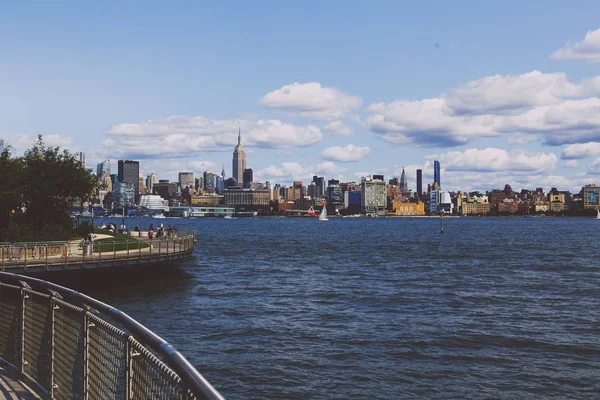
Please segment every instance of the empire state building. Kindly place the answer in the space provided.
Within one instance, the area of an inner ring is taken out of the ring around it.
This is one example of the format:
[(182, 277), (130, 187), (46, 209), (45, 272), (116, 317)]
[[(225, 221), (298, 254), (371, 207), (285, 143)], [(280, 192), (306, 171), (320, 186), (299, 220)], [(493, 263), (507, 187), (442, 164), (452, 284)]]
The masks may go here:
[(232, 167), (232, 171), (233, 177), (236, 181), (239, 186), (243, 187), (243, 173), (246, 168), (247, 164), (247, 158), (245, 149), (241, 145), (241, 130), (239, 130), (238, 135), (238, 143), (233, 153)]

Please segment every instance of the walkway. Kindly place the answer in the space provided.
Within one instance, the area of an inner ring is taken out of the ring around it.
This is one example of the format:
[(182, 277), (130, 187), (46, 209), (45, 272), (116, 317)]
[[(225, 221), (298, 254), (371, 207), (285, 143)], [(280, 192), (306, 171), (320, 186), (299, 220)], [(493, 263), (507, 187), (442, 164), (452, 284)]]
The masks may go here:
[(33, 392), (29, 387), (17, 380), (16, 373), (10, 370), (5, 369), (4, 367), (0, 365), (0, 398), (5, 399), (20, 399), (27, 400), (42, 399), (38, 395)]

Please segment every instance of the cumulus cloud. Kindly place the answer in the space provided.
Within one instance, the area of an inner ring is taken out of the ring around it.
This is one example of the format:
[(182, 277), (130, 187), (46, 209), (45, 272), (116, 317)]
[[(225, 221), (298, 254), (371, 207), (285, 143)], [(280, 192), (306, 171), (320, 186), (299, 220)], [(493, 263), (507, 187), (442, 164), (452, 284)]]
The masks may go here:
[(508, 137), (508, 143), (510, 146), (519, 145), (523, 145), (528, 144), (537, 140), (539, 140), (538, 139), (537, 135), (527, 134), (515, 134)]
[(350, 144), (343, 148), (338, 146), (326, 148), (322, 153), (323, 158), (328, 160), (332, 160), (342, 162), (353, 162), (362, 160), (370, 151), (370, 147), (361, 147)]
[(600, 155), (600, 143), (596, 142), (590, 142), (586, 143), (578, 143), (566, 146), (563, 150), (561, 157), (563, 159), (572, 160), (581, 159), (594, 156)]
[(513, 140), (531, 135), (539, 135), (545, 144), (554, 145), (600, 140), (600, 98), (585, 96), (589, 91), (582, 86), (568, 82), (564, 74), (544, 74), (538, 71), (518, 76), (496, 76), (475, 81), (451, 91), (442, 97), (410, 101), (398, 100), (388, 103), (373, 103), (367, 109), (369, 116), (366, 122), (369, 129), (381, 139), (390, 143), (423, 146), (450, 147), (467, 144), (482, 138), (507, 136)]
[(599, 175), (600, 173), (600, 158), (596, 158), (588, 167), (587, 172), (587, 174), (592, 175)]
[(314, 175), (325, 175), (328, 179), (333, 178), (345, 180), (345, 174), (347, 170), (330, 161), (326, 161), (315, 165), (303, 164), (296, 162), (283, 162), (280, 166), (272, 165), (266, 168), (256, 171), (255, 174), (259, 180), (267, 180), (271, 182), (275, 182), (287, 185), (291, 184), (295, 180), (302, 180), (307, 186)]
[(586, 35), (582, 41), (566, 45), (566, 46), (552, 53), (551, 58), (555, 60), (582, 60), (590, 62), (600, 62), (600, 29), (593, 31), (588, 31)]
[(576, 168), (578, 165), (578, 161), (576, 160), (567, 160), (563, 162), (564, 167), (569, 168)]
[(310, 82), (308, 83), (293, 83), (267, 93), (260, 101), (261, 105), (272, 108), (278, 108), (295, 113), (304, 117), (323, 120), (340, 119), (350, 112), (360, 107), (363, 100), (359, 97), (349, 95), (342, 92), (335, 88), (321, 86), (319, 82)]
[(284, 148), (309, 146), (322, 140), (323, 136), (319, 128), (311, 125), (299, 126), (272, 119), (266, 120), (241, 120), (237, 119), (225, 120), (212, 119), (201, 116), (175, 116), (164, 119), (147, 121), (143, 123), (130, 123), (113, 126), (108, 132), (109, 138), (108, 145), (113, 146), (118, 143), (121, 154), (118, 156), (139, 157), (149, 157), (177, 155), (190, 155), (198, 152), (231, 150), (237, 143), (238, 128), (242, 130), (242, 142), (243, 146), (266, 148)]
[(354, 132), (353, 131), (350, 127), (346, 126), (343, 122), (338, 120), (339, 121), (333, 121), (324, 126), (323, 130), (330, 133), (337, 135), (350, 135)]
[(536, 70), (520, 75), (494, 75), (470, 82), (451, 91), (446, 98), (449, 105), (455, 113), (494, 114), (504, 114), (508, 112), (521, 110), (534, 106), (543, 105), (558, 104), (565, 98), (584, 95), (584, 90), (582, 86), (569, 82), (564, 73), (545, 73)]
[(428, 157), (439, 160), (445, 171), (473, 171), (482, 172), (501, 171), (524, 172), (550, 172), (556, 167), (557, 161), (557, 156), (553, 153), (543, 153), (518, 150), (507, 152), (506, 150), (495, 148), (489, 148), (481, 149), (474, 148), (463, 151), (449, 152)]

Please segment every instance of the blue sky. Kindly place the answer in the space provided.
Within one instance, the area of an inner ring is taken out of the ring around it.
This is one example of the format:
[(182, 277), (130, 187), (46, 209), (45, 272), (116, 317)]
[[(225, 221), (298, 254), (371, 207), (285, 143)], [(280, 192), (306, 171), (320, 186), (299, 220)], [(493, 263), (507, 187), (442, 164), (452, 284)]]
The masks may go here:
[(564, 1), (498, 2), (341, 2), (228, 2), (215, 3), (186, 2), (121, 2), (106, 6), (73, 2), (22, 2), (0, 5), (0, 137), (22, 152), (39, 133), (50, 143), (86, 153), (90, 168), (108, 154), (115, 170), (118, 158), (139, 159), (143, 173), (174, 180), (178, 171), (200, 173), (208, 168), (231, 175), (231, 155), (240, 125), (249, 165), (260, 179), (285, 184), (317, 174), (345, 180), (359, 180), (362, 174), (383, 173), (390, 179), (406, 167), (410, 186), (414, 188), (414, 169), (424, 168), (424, 180), (433, 181), (432, 160), (442, 161), (442, 188), (449, 190), (492, 189), (510, 183), (514, 188), (557, 187), (574, 190), (586, 183), (598, 183), (600, 157), (600, 2), (580, 1), (576, 7)]

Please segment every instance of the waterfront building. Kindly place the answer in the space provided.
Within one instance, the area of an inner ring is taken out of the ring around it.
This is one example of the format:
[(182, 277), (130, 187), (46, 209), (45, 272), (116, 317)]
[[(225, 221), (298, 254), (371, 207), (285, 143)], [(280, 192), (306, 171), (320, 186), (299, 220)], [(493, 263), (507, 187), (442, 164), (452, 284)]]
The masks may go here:
[(328, 181), (327, 192), (327, 212), (333, 214), (341, 208), (344, 204), (344, 195), (341, 187), (339, 184), (339, 180), (332, 179)]
[(417, 169), (416, 172), (416, 182), (417, 198), (421, 198), (423, 194), (422, 175), (422, 171), (421, 169)]
[(135, 203), (137, 204), (139, 200), (139, 162), (130, 160), (118, 160), (118, 181), (121, 183), (130, 183), (134, 185)]
[(224, 204), (224, 195), (195, 195), (191, 197), (190, 204), (193, 206), (219, 206)]
[(324, 177), (319, 177), (315, 175), (314, 177), (313, 175), (312, 182), (315, 184), (316, 188), (316, 193), (313, 197), (320, 197), (325, 195), (325, 181)]
[(232, 177), (225, 179), (224, 185), (225, 189), (239, 187), (237, 181)]
[(510, 198), (504, 198), (502, 201), (497, 203), (497, 207), (498, 213), (503, 214), (513, 214), (518, 212), (518, 203), (516, 199)]
[[(511, 199), (516, 200), (516, 195), (509, 184), (506, 184), (503, 190), (494, 189), (489, 194), (489, 198), (490, 208), (493, 210), (499, 211), (500, 206), (498, 205), (506, 199)], [(505, 207), (511, 207), (509, 206), (502, 206)]]
[(146, 177), (146, 189), (148, 193), (152, 194), (154, 185), (156, 182), (156, 175), (153, 173), (152, 173)]
[(238, 136), (238, 143), (233, 152), (232, 169), (233, 178), (236, 180), (237, 184), (243, 187), (243, 173), (246, 168), (247, 158), (246, 151), (241, 145), (241, 129), (239, 129)]
[(460, 212), (461, 215), (484, 215), (489, 214), (490, 210), (490, 204), (486, 195), (481, 197), (471, 197), (463, 198), (462, 205)]
[(110, 162), (109, 160), (105, 160), (97, 164), (97, 167), (96, 174), (99, 182), (103, 182), (105, 177), (109, 177), (111, 173), (110, 168)]
[(178, 179), (179, 185), (183, 190), (183, 188), (194, 187), (194, 174), (191, 172), (179, 172), (178, 175)]
[(361, 212), (361, 191), (360, 190), (356, 191), (344, 191), (344, 205), (345, 209), (348, 214), (357, 214)]
[(361, 210), (370, 214), (385, 209), (387, 205), (386, 192), (386, 185), (383, 179), (383, 175), (374, 175), (361, 178)]
[(436, 182), (434, 182), (434, 184), (429, 193), (429, 211), (430, 215), (434, 215), (438, 213), (439, 212), (438, 207), (438, 205), (440, 201), (440, 192)]
[(559, 213), (567, 210), (566, 201), (566, 197), (565, 192), (559, 191), (555, 188), (552, 188), (548, 196), (549, 198), (549, 207), (550, 211)]
[(441, 176), (440, 163), (438, 160), (434, 160), (434, 183), (437, 183), (438, 188), (441, 188)]
[(146, 194), (141, 194), (140, 199), (139, 206), (151, 210), (168, 210), (168, 200), (163, 199), (160, 195)]
[(204, 173), (203, 179), (204, 185), (203, 190), (204, 188), (204, 192), (213, 193), (215, 192), (215, 181), (214, 176), (211, 170), (206, 170)]
[(235, 188), (229, 188), (224, 191), (225, 205), (231, 207), (235, 207), (237, 211), (247, 211), (270, 210), (270, 195), (268, 190), (261, 190), (245, 189), (237, 187)]
[(439, 191), (439, 197), (437, 206), (438, 212), (448, 214), (453, 214), (454, 212), (454, 206), (451, 195), (449, 192), (445, 191)]
[(584, 209), (593, 209), (598, 210), (600, 205), (600, 187), (595, 184), (585, 185), (582, 189), (583, 195), (583, 201)]
[(394, 199), (392, 203), (393, 214), (399, 216), (420, 216), (425, 215), (424, 203), (420, 201), (414, 202), (402, 201), (398, 199)]
[(251, 185), (253, 181), (253, 170), (250, 168), (246, 168), (243, 172), (243, 187), (246, 188), (250, 188)]
[(307, 192), (308, 196), (312, 198), (316, 198), (320, 197), (318, 188), (314, 181), (307, 186)]

